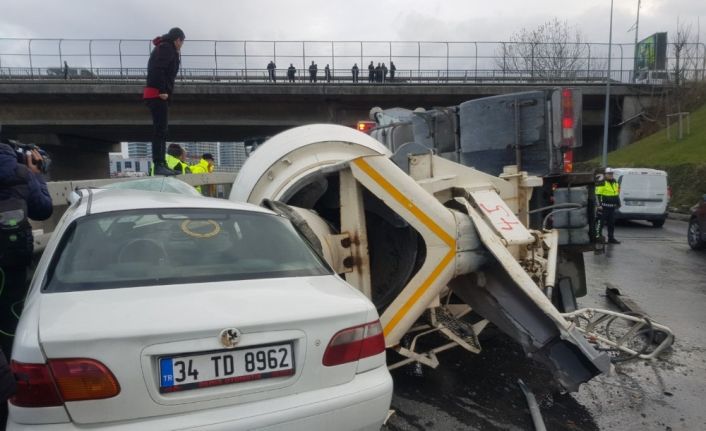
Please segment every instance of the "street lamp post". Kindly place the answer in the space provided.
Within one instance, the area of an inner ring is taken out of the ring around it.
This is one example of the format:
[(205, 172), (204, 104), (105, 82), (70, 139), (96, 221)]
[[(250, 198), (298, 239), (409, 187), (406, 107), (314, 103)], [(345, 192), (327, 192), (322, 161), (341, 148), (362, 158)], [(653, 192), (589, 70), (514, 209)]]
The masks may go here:
[(607, 70), (606, 89), (605, 104), (604, 129), (602, 159), (602, 166), (607, 167), (607, 162), (609, 127), (610, 91), (610, 84), (612, 45), (612, 35), (613, 13), (613, 0), (611, 0), (609, 35), (608, 60)]

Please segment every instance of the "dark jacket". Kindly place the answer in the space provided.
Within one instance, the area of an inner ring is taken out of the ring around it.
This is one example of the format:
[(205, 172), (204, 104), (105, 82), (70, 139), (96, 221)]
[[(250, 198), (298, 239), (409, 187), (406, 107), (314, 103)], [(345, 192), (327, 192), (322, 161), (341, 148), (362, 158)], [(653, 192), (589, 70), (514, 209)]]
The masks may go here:
[(27, 207), (27, 214), (30, 219), (39, 221), (48, 219), (52, 214), (53, 208), (51, 198), (48, 191), (46, 183), (41, 175), (32, 173), (26, 166), (17, 162), (15, 151), (8, 144), (0, 143), (0, 200), (12, 198), (13, 197), (25, 200)]
[(26, 165), (18, 163), (14, 149), (6, 144), (0, 142), (0, 207), (4, 211), (12, 212), (23, 207), (26, 207), (26, 215), (9, 231), (0, 232), (0, 262), (4, 266), (27, 266), (31, 261), (33, 246), (32, 228), (27, 219), (44, 220), (50, 217), (53, 209), (51, 199), (45, 183), (41, 175), (32, 173)]
[[(180, 65), (180, 55), (176, 48), (173, 41), (163, 40), (159, 37), (152, 40), (155, 47), (152, 51), (148, 63), (148, 70), (146, 87), (157, 89), (159, 94), (164, 93), (171, 95), (173, 92), (175, 79), (178, 73)], [(148, 91), (144, 97), (147, 98)]]

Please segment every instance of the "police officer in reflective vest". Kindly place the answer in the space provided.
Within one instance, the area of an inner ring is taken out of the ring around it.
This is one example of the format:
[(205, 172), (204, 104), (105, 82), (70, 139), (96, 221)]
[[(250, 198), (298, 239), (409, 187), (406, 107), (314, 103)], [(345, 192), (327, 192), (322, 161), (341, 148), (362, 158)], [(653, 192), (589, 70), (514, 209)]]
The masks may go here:
[(597, 209), (597, 215), (596, 238), (599, 239), (602, 237), (603, 225), (607, 226), (608, 230), (608, 243), (613, 244), (621, 244), (614, 236), (615, 216), (615, 212), (620, 206), (620, 201), (619, 197), (620, 187), (614, 176), (614, 171), (610, 168), (606, 168), (603, 183), (595, 189)]
[[(168, 145), (165, 161), (168, 168), (178, 174), (192, 173), (185, 161), (186, 155), (186, 151), (178, 144), (173, 143)], [(155, 166), (153, 163), (151, 171), (151, 175), (155, 175)], [(158, 171), (156, 174), (159, 175)]]

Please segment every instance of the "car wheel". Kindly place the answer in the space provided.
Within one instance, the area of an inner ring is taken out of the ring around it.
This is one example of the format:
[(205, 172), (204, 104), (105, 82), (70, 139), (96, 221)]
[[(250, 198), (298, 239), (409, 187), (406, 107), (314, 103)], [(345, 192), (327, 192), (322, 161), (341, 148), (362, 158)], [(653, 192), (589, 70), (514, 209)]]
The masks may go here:
[(706, 245), (701, 237), (701, 230), (699, 226), (698, 220), (693, 219), (689, 222), (687, 238), (689, 246), (695, 250), (705, 249)]
[(651, 222), (653, 227), (656, 228), (660, 228), (664, 225), (665, 221), (665, 219), (660, 219), (658, 220), (654, 220)]

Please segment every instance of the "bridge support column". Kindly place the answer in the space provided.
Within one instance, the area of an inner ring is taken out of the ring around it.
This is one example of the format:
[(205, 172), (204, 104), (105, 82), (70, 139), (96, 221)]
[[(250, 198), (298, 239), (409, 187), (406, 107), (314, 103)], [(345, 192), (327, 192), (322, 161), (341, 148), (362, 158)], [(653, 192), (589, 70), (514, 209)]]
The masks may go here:
[(639, 125), (642, 119), (641, 114), (651, 107), (653, 98), (642, 98), (638, 96), (624, 96), (622, 100), (622, 114), (620, 120), (622, 124), (619, 128), (617, 138), (617, 148), (622, 148), (632, 143), (634, 139), (635, 131)]
[(50, 168), (48, 179), (53, 181), (109, 178), (109, 152), (120, 151), (120, 142), (97, 141), (79, 137), (51, 134), (26, 134), (18, 136), (18, 140), (24, 143), (34, 143), (40, 146), (50, 155), (52, 162)]

